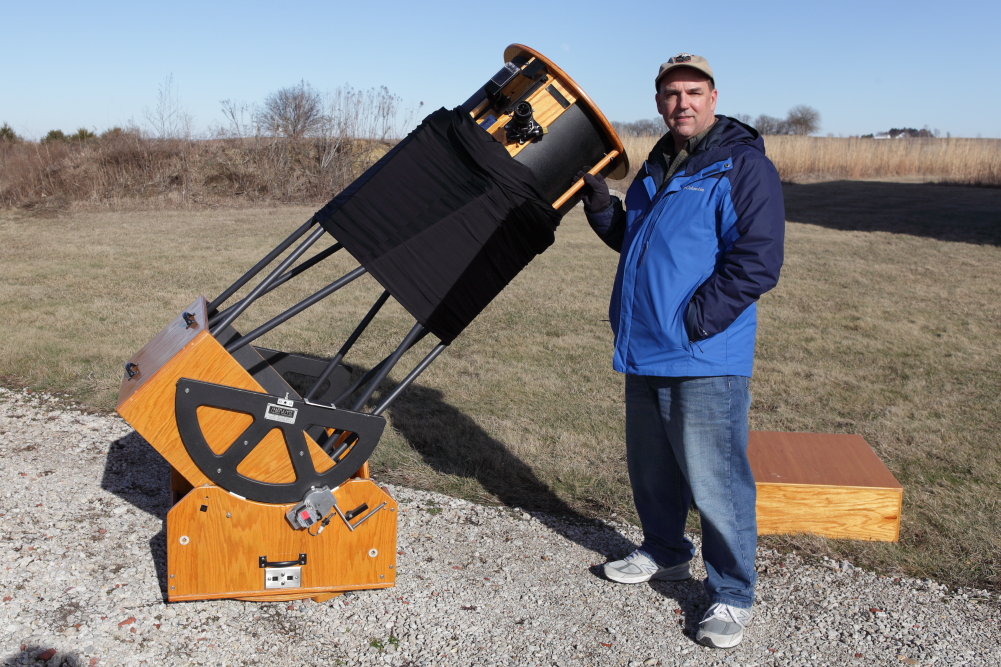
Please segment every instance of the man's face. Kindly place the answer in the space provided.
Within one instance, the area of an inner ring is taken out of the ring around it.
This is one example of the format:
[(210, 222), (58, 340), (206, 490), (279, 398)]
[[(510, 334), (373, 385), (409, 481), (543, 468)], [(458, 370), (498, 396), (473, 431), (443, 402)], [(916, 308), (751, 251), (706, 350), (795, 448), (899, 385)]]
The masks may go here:
[(710, 90), (709, 80), (699, 71), (686, 67), (682, 67), (670, 71), (661, 79), (656, 97), (657, 107), (678, 146), (683, 145), (686, 140), (697, 135), (713, 123), (718, 91), (714, 88)]

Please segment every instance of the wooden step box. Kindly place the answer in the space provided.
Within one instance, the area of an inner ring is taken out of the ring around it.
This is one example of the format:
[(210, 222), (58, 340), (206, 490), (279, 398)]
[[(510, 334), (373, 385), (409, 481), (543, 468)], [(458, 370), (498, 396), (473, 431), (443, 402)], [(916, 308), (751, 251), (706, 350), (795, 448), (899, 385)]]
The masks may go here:
[(757, 486), (757, 522), (759, 534), (780, 534), (811, 533), (827, 537), (892, 542), (898, 541), (903, 488), (860, 435), (842, 434), (762, 432), (751, 431), (748, 441), (748, 456)]

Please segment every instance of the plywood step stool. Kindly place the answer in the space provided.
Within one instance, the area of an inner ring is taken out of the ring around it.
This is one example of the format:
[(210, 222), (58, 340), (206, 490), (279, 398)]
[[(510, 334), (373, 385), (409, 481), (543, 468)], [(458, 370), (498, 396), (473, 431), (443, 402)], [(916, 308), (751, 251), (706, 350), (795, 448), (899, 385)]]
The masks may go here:
[(828, 537), (893, 542), (898, 541), (903, 488), (860, 435), (842, 434), (762, 432), (751, 431), (748, 441), (748, 456), (757, 486), (757, 521), (759, 534), (812, 533)]

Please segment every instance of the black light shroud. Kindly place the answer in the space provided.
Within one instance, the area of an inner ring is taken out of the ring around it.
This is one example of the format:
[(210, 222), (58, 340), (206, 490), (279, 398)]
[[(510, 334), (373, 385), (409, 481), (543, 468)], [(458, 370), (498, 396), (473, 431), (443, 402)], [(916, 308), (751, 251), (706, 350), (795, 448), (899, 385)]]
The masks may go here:
[(439, 110), (428, 116), (420, 126), (315, 215), (316, 220), (350, 252), (395, 299), (445, 344), (453, 340), (534, 257), (552, 245), (561, 216), (552, 206), (530, 168), (511, 158), (507, 150), (461, 110)]

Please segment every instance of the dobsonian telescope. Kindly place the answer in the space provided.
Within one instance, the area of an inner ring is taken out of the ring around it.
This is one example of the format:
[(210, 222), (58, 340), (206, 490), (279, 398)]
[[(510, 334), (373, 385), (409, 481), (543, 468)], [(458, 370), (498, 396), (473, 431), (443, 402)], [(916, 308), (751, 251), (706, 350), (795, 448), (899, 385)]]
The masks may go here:
[[(550, 60), (528, 47), (513, 44), (504, 51), (504, 66), (459, 108), (435, 111), (381, 159), (214, 299), (197, 298), (125, 364), (117, 411), (170, 463), (173, 505), (167, 516), (167, 596), (170, 601), (224, 598), (251, 600), (327, 599), (341, 591), (392, 586), (395, 580), (396, 502), (369, 478), (367, 462), (385, 427), (384, 411), (440, 354), (529, 261), (552, 244), (560, 218), (579, 201), (582, 182), (573, 177), (583, 165), (594, 165), (590, 172), (621, 179), (629, 169), (624, 149), (611, 125), (579, 86)], [(367, 273), (385, 289), (335, 355), (324, 360), (254, 346), (253, 341)], [(260, 298), (343, 249), (360, 265), (299, 303), (246, 333), (236, 328), (238, 318)], [(417, 321), (391, 354), (355, 380), (344, 359), (389, 298), (395, 299)], [(439, 341), (374, 408), (365, 410), (377, 388), (412, 346), (428, 335)], [(306, 258), (308, 249), (328, 233), (337, 243)]]

